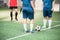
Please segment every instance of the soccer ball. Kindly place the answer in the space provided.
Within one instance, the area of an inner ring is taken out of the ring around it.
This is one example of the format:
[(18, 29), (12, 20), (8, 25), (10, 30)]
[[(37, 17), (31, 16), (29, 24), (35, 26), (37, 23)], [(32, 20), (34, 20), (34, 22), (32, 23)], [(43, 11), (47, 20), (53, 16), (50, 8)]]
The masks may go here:
[(37, 25), (35, 29), (35, 31), (39, 31), (38, 32), (40, 31), (40, 26)]

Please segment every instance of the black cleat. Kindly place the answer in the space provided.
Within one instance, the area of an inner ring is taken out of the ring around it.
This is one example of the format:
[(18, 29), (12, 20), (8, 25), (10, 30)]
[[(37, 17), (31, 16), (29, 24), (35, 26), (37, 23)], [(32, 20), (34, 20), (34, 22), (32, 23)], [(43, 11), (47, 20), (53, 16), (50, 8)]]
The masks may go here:
[(30, 31), (25, 31), (27, 33)]

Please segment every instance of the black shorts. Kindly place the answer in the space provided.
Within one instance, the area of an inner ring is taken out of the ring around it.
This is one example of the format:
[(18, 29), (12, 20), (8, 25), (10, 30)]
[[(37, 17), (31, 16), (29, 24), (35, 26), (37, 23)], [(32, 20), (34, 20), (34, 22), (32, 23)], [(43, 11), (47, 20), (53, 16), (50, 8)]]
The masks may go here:
[(17, 7), (14, 6), (9, 8), (10, 9), (17, 9), (19, 7), (15, 6)]

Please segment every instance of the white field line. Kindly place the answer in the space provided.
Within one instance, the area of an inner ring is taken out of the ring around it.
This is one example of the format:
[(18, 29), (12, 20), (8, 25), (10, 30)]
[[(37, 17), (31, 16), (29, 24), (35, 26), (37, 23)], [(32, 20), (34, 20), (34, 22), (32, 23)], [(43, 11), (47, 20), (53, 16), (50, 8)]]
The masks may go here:
[(51, 21), (54, 22), (60, 22), (60, 21)]
[[(19, 38), (30, 35), (32, 33), (27, 33), (25, 34), (14, 37), (7, 39), (5, 40), (12, 40), (18, 38)], [(60, 24), (58, 25), (56, 25), (51, 28), (54, 28), (60, 26)], [(47, 29), (41, 29), (41, 31), (48, 30), (50, 28), (45, 28)]]
[(28, 33), (21, 35), (11, 38), (7, 39), (8, 40), (13, 40), (14, 39), (23, 37), (31, 34), (32, 33)]
[[(58, 25), (56, 25), (50, 28), (53, 28), (60, 26), (60, 24)], [(40, 31), (48, 30), (49, 28), (45, 28), (47, 29), (41, 29)]]

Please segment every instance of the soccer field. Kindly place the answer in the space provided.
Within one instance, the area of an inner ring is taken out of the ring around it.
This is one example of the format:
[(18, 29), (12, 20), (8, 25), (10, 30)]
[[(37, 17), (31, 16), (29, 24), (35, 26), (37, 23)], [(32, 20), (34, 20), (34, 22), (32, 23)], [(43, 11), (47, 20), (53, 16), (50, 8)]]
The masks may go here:
[[(55, 27), (51, 29), (46, 29), (39, 32), (35, 32), (35, 30), (34, 33), (30, 34), (32, 33), (25, 33), (24, 30), (22, 22), (22, 13), (19, 13), (18, 18), (19, 18), (18, 21), (12, 20), (14, 21), (10, 21), (9, 10), (0, 10), (0, 40), (60, 40), (60, 13), (58, 12), (54, 12), (53, 14), (52, 21), (53, 19), (52, 27)], [(38, 25), (42, 27), (43, 23), (43, 13), (41, 11), (37, 10), (35, 13), (34, 26), (34, 30), (36, 26)], [(29, 20), (27, 21), (28, 23), (28, 27), (27, 25), (28, 31), (30, 27), (29, 26)], [(48, 23), (47, 26), (48, 28)]]

